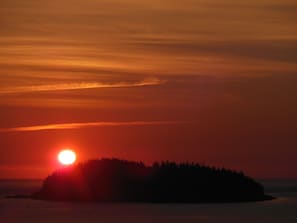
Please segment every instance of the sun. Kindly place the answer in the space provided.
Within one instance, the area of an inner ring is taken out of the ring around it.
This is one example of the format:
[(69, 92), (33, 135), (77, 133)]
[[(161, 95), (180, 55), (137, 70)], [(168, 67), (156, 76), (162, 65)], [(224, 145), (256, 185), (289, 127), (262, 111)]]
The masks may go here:
[(61, 164), (65, 165), (69, 165), (73, 164), (76, 160), (76, 153), (73, 151), (69, 149), (65, 149), (65, 150), (60, 151), (58, 155), (58, 159)]

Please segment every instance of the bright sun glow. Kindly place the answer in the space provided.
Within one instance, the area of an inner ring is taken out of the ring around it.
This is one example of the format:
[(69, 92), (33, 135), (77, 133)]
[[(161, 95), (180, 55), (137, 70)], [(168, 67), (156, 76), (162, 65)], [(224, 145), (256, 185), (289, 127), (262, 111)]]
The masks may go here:
[(66, 165), (70, 165), (74, 163), (76, 159), (76, 155), (74, 151), (67, 149), (66, 150), (62, 150), (58, 155), (58, 159), (61, 164)]

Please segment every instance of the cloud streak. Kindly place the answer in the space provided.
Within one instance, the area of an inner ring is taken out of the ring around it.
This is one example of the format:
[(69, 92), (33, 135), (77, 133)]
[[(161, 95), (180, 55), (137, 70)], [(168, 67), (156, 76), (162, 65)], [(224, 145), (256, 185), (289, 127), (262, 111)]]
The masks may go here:
[(4, 88), (0, 89), (0, 94), (15, 94), (20, 93), (41, 92), (54, 91), (75, 90), (91, 89), (106, 88), (121, 88), (136, 87), (149, 86), (160, 85), (164, 83), (165, 82), (164, 80), (160, 80), (156, 78), (149, 78), (151, 79), (146, 79), (142, 81), (134, 82), (126, 82), (110, 83), (90, 82), (68, 83), (60, 84), (40, 85), (24, 86), (20, 86)]
[(10, 128), (0, 128), (0, 132), (22, 132), (43, 131), (54, 130), (73, 129), (78, 129), (90, 127), (107, 127), (128, 126), (139, 126), (160, 125), (169, 125), (180, 124), (184, 124), (187, 122), (179, 121), (129, 121), (127, 122), (94, 122), (72, 123), (63, 123), (55, 124), (41, 125), (29, 126)]

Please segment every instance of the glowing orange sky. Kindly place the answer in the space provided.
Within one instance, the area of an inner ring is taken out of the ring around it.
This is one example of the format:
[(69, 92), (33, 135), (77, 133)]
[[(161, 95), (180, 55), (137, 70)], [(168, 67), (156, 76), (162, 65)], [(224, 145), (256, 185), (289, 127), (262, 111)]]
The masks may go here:
[(243, 1), (223, 0), (163, 0), (137, 0), (29, 0), (25, 1), (3, 0), (0, 5), (0, 178), (42, 178), (58, 165), (54, 162), (57, 151), (64, 147), (71, 147), (78, 152), (79, 160), (104, 157), (114, 157), (151, 162), (155, 160), (193, 161), (242, 170), (255, 177), (297, 177), (297, 169), (295, 163), (297, 159), (297, 105), (296, 101), (297, 89), (296, 65), (297, 57), (297, 3), (293, 0), (261, 0)]

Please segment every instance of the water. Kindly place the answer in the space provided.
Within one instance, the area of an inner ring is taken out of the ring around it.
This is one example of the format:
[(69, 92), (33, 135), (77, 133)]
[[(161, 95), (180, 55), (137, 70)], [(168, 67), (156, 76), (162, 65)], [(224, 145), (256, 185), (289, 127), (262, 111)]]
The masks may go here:
[(242, 203), (220, 204), (149, 204), (145, 203), (137, 204), (118, 203), (100, 204), (94, 204), (88, 203), (82, 204), (62, 202), (55, 202), (39, 201), (27, 199), (8, 199), (2, 198), (6, 195), (19, 194), (29, 194), (36, 190), (41, 184), (41, 181), (26, 181), (22, 180), (6, 181), (1, 180), (0, 185), (0, 215), (1, 223), (34, 223), (40, 222), (44, 223), (51, 222), (59, 223), (94, 222), (102, 222), (106, 223), (123, 222), (135, 223), (148, 222), (200, 222), (204, 223), (221, 222), (226, 222), (230, 223), (235, 222), (268, 222), (297, 223), (297, 180), (266, 180), (262, 182), (266, 190), (269, 194), (279, 197), (273, 201)]

